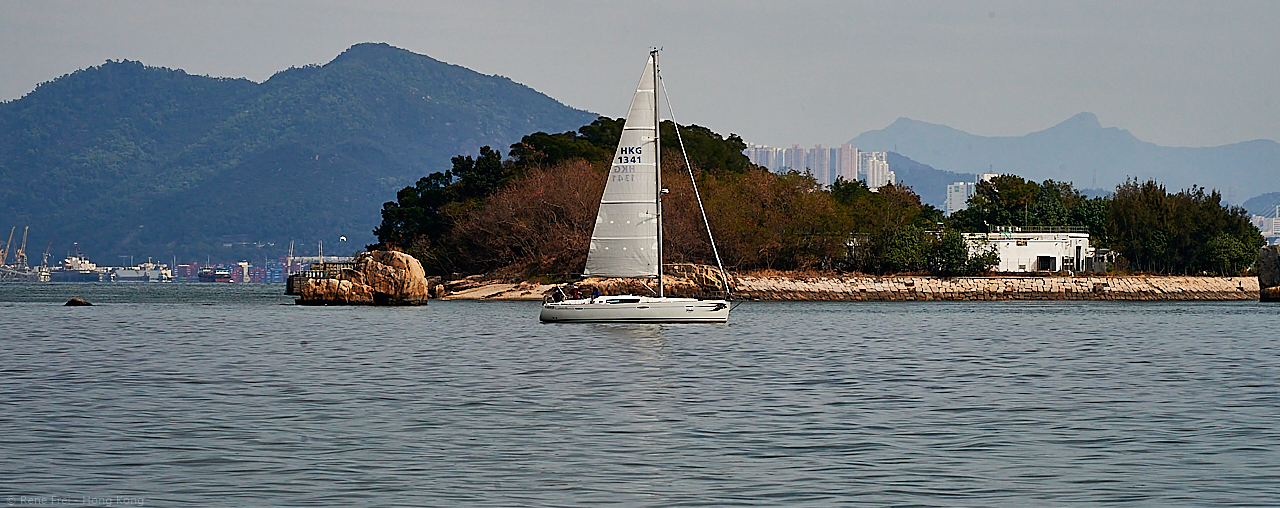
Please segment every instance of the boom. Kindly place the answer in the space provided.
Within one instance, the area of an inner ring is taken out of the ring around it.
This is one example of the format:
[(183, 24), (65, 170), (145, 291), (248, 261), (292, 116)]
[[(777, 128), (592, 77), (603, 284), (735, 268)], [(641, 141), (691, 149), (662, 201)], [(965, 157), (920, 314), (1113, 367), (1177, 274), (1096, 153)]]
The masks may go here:
[(53, 238), (52, 234), (49, 243), (43, 255), (42, 261), (42, 265), (47, 267), (51, 249)]
[(4, 249), (0, 249), (0, 267), (6, 264), (8, 254), (11, 249), (10, 247), (14, 231), (16, 230), (16, 226), (11, 228), (11, 231), (7, 241), (5, 242)]
[(16, 267), (20, 269), (25, 268), (27, 263), (26, 249), (27, 237), (29, 230), (29, 226), (25, 226), (21, 245), (18, 250), (15, 260)]

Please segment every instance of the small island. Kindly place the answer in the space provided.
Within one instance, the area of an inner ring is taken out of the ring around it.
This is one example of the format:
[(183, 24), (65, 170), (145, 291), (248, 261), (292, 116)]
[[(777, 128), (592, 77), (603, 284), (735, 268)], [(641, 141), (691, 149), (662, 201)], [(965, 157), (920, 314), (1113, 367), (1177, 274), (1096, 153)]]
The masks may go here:
[[(666, 290), (672, 296), (724, 296), (713, 250), (706, 236), (690, 176), (696, 180), (735, 299), (851, 301), (1018, 300), (1247, 300), (1259, 298), (1258, 251), (1265, 241), (1242, 208), (1225, 204), (1219, 192), (1198, 188), (1169, 192), (1159, 182), (1130, 180), (1105, 197), (1089, 197), (1067, 182), (1027, 180), (1014, 175), (992, 175), (977, 183), (965, 209), (949, 215), (926, 203), (907, 185), (892, 182), (873, 189), (860, 180), (820, 184), (809, 172), (774, 172), (749, 161), (741, 138), (692, 125), (680, 127), (689, 158), (663, 156), (663, 211)], [(454, 156), (451, 170), (427, 175), (385, 204), (373, 249), (401, 251), (422, 261), (427, 276), (440, 278), (429, 285), (432, 298), (543, 300), (557, 284), (605, 294), (649, 294), (648, 280), (580, 279), (601, 193), (623, 120), (602, 117), (575, 132), (530, 134), (511, 146), (508, 157), (486, 145), (477, 156)], [(664, 151), (680, 145), (670, 121), (659, 129)], [(1023, 252), (1037, 244), (1071, 243), (1050, 256)], [(1001, 260), (1011, 251), (1031, 258)]]

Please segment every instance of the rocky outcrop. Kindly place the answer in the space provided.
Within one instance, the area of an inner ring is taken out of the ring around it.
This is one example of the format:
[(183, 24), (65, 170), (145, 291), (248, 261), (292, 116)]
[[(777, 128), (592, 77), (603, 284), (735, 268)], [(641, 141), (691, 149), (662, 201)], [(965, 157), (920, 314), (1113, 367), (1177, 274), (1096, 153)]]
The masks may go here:
[[(507, 278), (490, 279), (482, 275), (473, 275), (468, 277), (433, 283), (433, 297), (445, 299), (485, 300), (529, 300), (540, 301), (552, 295), (557, 287), (569, 293), (574, 285), (578, 288), (581, 294), (590, 295), (593, 289), (605, 294), (657, 295), (657, 279), (624, 279), (590, 278), (567, 284), (561, 283), (553, 284)], [(665, 295), (675, 297), (704, 297), (723, 298), (724, 280), (715, 266), (689, 265), (669, 265), (664, 277)], [(729, 275), (730, 285), (734, 284), (734, 278)]]
[[(686, 265), (668, 265), (663, 280), (663, 292), (666, 297), (723, 298), (725, 285), (719, 269), (713, 266), (688, 264)], [(634, 295), (656, 295), (658, 288), (656, 279), (631, 279), (587, 278), (577, 285), (583, 294), (590, 295), (593, 289), (597, 289), (601, 295), (629, 294)], [(733, 276), (729, 274), (729, 284), (732, 288), (735, 284)]]
[(353, 268), (343, 269), (337, 278), (310, 279), (298, 289), (300, 296), (295, 302), (302, 305), (425, 305), (429, 299), (429, 283), (419, 261), (405, 253), (392, 251), (375, 251), (358, 255)]
[(64, 304), (64, 306), (93, 306), (93, 304), (79, 297), (74, 297)]
[(1258, 272), (1259, 296), (1261, 301), (1268, 302), (1280, 302), (1280, 245), (1269, 245), (1260, 249), (1256, 265)]

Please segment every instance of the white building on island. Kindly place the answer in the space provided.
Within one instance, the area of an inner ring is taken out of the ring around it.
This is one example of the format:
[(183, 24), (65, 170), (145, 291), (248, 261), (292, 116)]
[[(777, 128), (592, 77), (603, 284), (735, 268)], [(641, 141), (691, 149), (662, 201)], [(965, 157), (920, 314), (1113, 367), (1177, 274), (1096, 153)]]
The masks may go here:
[(1090, 244), (1088, 231), (1077, 227), (995, 227), (991, 233), (965, 234), (971, 253), (978, 253), (994, 248), (1000, 257), (999, 263), (993, 270), (998, 272), (1073, 271), (1101, 271), (1105, 269), (1105, 262), (1099, 259)]

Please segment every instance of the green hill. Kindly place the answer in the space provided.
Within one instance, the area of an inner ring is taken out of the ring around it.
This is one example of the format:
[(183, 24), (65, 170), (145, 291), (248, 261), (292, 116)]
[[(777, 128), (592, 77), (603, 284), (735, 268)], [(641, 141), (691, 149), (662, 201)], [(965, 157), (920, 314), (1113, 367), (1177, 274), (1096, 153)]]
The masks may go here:
[[(534, 131), (561, 132), (589, 122), (597, 115), (566, 106), (534, 90), (503, 77), (486, 75), (383, 44), (356, 44), (327, 64), (283, 70), (261, 84), (244, 79), (213, 78), (127, 61), (112, 61), (43, 83), (21, 99), (0, 103), (0, 225), (31, 226), (30, 252), (41, 252), (49, 234), (54, 236), (53, 254), (60, 257), (73, 241), (99, 263), (113, 263), (117, 255), (188, 259), (259, 259), (280, 254), (295, 240), (312, 254), (316, 241), (325, 240), (328, 253), (341, 254), (372, 242), (382, 203), (425, 174), (450, 168), (450, 157), (474, 152), (481, 145), (505, 147)], [(351, 239), (345, 246), (333, 245), (341, 234)]]

